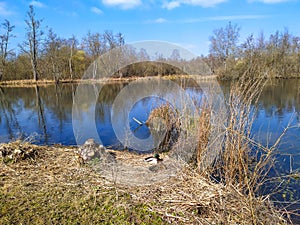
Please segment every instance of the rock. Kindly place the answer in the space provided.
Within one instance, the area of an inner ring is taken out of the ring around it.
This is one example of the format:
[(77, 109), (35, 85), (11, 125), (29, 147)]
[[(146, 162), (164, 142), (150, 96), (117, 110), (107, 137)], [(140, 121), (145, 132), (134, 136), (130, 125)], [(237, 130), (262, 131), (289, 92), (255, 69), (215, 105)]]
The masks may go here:
[(86, 145), (95, 145), (96, 144), (94, 140), (95, 139), (90, 139), (86, 140), (87, 141), (83, 144)]
[(94, 159), (98, 159), (102, 162), (109, 163), (113, 163), (116, 161), (114, 156), (108, 152), (107, 152), (106, 148), (102, 145), (95, 143), (94, 139), (89, 139), (83, 144), (85, 145), (80, 146), (78, 150), (78, 155), (82, 158), (84, 162), (87, 162)]

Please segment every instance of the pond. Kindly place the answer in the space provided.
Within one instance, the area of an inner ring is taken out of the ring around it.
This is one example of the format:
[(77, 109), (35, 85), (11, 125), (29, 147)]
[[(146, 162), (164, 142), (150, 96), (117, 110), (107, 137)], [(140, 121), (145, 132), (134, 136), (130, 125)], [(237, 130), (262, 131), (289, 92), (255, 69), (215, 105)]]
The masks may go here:
[[(0, 87), (0, 142), (7, 142), (18, 139), (24, 139), (39, 144), (50, 144), (76, 145), (80, 138), (76, 139), (73, 131), (72, 120), (73, 101), (76, 92), (77, 84), (60, 84), (56, 85), (21, 87)], [(272, 80), (266, 84), (258, 102), (258, 111), (252, 129), (252, 134), (256, 140), (266, 146), (272, 146), (281, 134), (285, 132), (279, 146), (276, 170), (271, 172), (275, 174), (284, 174), (288, 175), (299, 171), (300, 167), (300, 80)], [(129, 114), (122, 115), (122, 108), (126, 106), (126, 98), (121, 101), (124, 106), (113, 110), (113, 105), (116, 98), (124, 88), (128, 86), (128, 82), (118, 82), (114, 83), (101, 84), (101, 89), (94, 108), (88, 102), (83, 106), (83, 121), (92, 116), (103, 145), (112, 148), (121, 149), (125, 147), (119, 142), (112, 123), (112, 109), (118, 118), (124, 118), (114, 125), (122, 129), (124, 121), (128, 121), (131, 130), (138, 139), (145, 139), (151, 137), (149, 129), (144, 124), (153, 108), (166, 103), (164, 99), (157, 96), (146, 97), (132, 103)], [(300, 186), (297, 177), (294, 179), (286, 178), (287, 185), (280, 195), (276, 195), (277, 201), (295, 200), (300, 199)], [(188, 80), (176, 80), (177, 84), (183, 87), (190, 97), (200, 102), (203, 95), (201, 88), (195, 82)], [(228, 95), (230, 85), (227, 81), (220, 84), (225, 96)], [(87, 126), (81, 136), (81, 141), (89, 137), (91, 129)], [(269, 192), (271, 187), (265, 186), (265, 192)], [(177, 98), (173, 93), (167, 93), (170, 97)], [(291, 127), (285, 130), (287, 126)], [(94, 113), (90, 114), (94, 109)]]

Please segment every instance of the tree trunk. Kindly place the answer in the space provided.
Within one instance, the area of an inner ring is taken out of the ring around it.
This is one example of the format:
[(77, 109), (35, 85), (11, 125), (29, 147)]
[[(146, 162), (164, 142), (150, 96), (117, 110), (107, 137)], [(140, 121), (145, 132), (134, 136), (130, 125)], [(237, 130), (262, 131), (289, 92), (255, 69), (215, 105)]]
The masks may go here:
[(38, 79), (38, 75), (36, 62), (32, 59), (31, 61), (33, 73), (33, 78), (36, 82)]
[(72, 81), (73, 79), (73, 75), (72, 62), (72, 57), (71, 59), (72, 55), (69, 59), (69, 65), (70, 77)]

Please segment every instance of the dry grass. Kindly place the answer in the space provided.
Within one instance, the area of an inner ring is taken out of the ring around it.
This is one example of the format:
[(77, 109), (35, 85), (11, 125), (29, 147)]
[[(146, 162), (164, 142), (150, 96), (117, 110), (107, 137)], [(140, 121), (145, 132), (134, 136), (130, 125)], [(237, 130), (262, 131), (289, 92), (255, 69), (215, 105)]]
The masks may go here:
[(146, 125), (150, 127), (151, 132), (153, 136), (158, 135), (159, 137), (164, 136), (163, 140), (161, 140), (159, 147), (155, 150), (158, 152), (165, 152), (169, 151), (178, 139), (179, 135), (180, 127), (180, 119), (177, 111), (174, 109), (172, 107), (169, 103), (166, 103), (152, 110), (146, 122)]
[[(124, 82), (128, 82), (136, 80), (160, 79), (174, 80), (179, 79), (185, 79), (183, 78), (189, 79), (191, 78), (197, 80), (205, 81), (209, 81), (218, 77), (214, 75), (205, 76), (199, 75), (168, 75), (163, 77), (159, 76), (151, 76), (143, 77), (135, 76), (118, 78), (112, 77), (104, 78), (95, 80), (91, 79), (63, 79), (59, 80), (59, 83), (105, 83)], [(24, 80), (16, 80), (0, 81), (0, 86), (21, 87), (28, 87), (38, 85), (40, 86), (45, 85), (51, 85), (56, 83), (56, 81), (54, 80), (49, 80), (43, 79), (36, 81), (32, 79), (26, 79)]]
[[(28, 79), (26, 80), (16, 80), (0, 81), (0, 85), (7, 86), (24, 86), (41, 85), (55, 84), (57, 82), (54, 80), (36, 80)], [(60, 80), (59, 82), (64, 83), (76, 83), (80, 81), (81, 80), (77, 80), (65, 79), (64, 80)]]
[(207, 104), (203, 104), (203, 108), (202, 109), (199, 117), (197, 122), (198, 126), (198, 143), (196, 151), (196, 157), (195, 161), (197, 164), (198, 171), (201, 172), (201, 168), (202, 168), (201, 162), (207, 149), (207, 145), (209, 141), (209, 135), (211, 131), (211, 121), (210, 123), (211, 115), (211, 110), (210, 110), (208, 105)]
[[(187, 167), (174, 178), (167, 182), (154, 186), (141, 188), (136, 197), (139, 201), (144, 202), (150, 205), (152, 210), (161, 214), (163, 218), (172, 224), (252, 224), (252, 213), (250, 209), (255, 204), (255, 213), (257, 224), (286, 224), (281, 215), (276, 212), (268, 198), (256, 198), (251, 207), (246, 195), (242, 194), (238, 189), (232, 186), (225, 186), (213, 182), (205, 178), (194, 171)], [(155, 204), (152, 203), (154, 199)]]
[[(103, 178), (101, 174), (96, 172), (88, 166), (79, 164), (74, 148), (64, 147), (59, 146), (55, 147), (43, 147), (27, 144), (24, 145), (36, 150), (37, 154), (34, 160), (28, 158), (16, 161), (5, 162), (0, 159), (0, 224), (111, 224), (166, 224), (157, 213), (149, 211), (147, 205), (133, 201), (127, 189), (118, 188), (110, 182)], [(23, 144), (17, 142), (5, 145), (6, 149), (11, 149), (22, 148)]]
[[(10, 150), (26, 148), (34, 149), (36, 153), (36, 158), (25, 158), (21, 160), (6, 162), (2, 161), (0, 165), (0, 206), (0, 224), (72, 224), (76, 223), (85, 224), (196, 224), (252, 224), (252, 213), (255, 213), (257, 224), (286, 224), (281, 215), (276, 212), (267, 198), (255, 198), (252, 203), (255, 208), (251, 212), (246, 196), (233, 186), (215, 183), (200, 175), (194, 170), (187, 166), (174, 177), (167, 180), (149, 185), (135, 186), (130, 186), (122, 184), (118, 185), (108, 180), (88, 165), (80, 165), (76, 157), (75, 148), (58, 146), (54, 147), (43, 147), (16, 142), (5, 145), (1, 145)], [(124, 163), (132, 161), (132, 157), (142, 159), (142, 156), (134, 155), (129, 152), (118, 152), (116, 158)]]
[[(252, 173), (251, 165), (253, 158), (249, 157), (253, 154), (252, 146), (251, 131), (252, 125), (255, 115), (251, 104), (255, 105), (266, 81), (262, 79), (251, 80), (253, 79), (247, 80), (241, 78), (240, 80), (232, 85), (228, 103), (229, 112), (226, 130), (226, 136), (224, 150), (221, 160), (223, 174), (221, 175), (228, 184), (238, 185), (243, 185), (246, 192), (253, 192), (256, 185), (260, 178), (259, 174)], [(264, 165), (267, 166), (267, 164), (271, 162), (271, 158), (269, 158), (270, 161), (265, 161)], [(260, 160), (268, 160), (263, 158)]]

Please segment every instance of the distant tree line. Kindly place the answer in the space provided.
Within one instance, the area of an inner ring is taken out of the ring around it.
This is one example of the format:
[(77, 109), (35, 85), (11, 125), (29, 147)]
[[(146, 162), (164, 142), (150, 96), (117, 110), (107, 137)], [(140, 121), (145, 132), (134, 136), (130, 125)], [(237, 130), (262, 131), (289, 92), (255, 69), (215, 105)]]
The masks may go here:
[(0, 69), (0, 80), (32, 79), (36, 80), (43, 79), (53, 79), (57, 81), (61, 79), (72, 79), (81, 78), (88, 65), (100, 55), (114, 48), (124, 44), (124, 39), (121, 33), (114, 34), (112, 31), (106, 31), (101, 34), (88, 32), (86, 36), (80, 41), (74, 36), (66, 39), (60, 37), (50, 28), (45, 32), (42, 28), (42, 20), (36, 18), (35, 12), (33, 6), (30, 6), (25, 19), (26, 27), (26, 37), (23, 43), (18, 46), (20, 50), (18, 54), (8, 48), (11, 39), (14, 38), (13, 31), (15, 27), (7, 20), (1, 25), (0, 42), (0, 56), (1, 60)]
[[(43, 20), (36, 18), (35, 12), (33, 6), (30, 6), (27, 12), (25, 21), (26, 25), (26, 35), (23, 43), (18, 45), (19, 49), (17, 52), (8, 48), (11, 41), (15, 36), (13, 32), (15, 28), (7, 19), (0, 26), (0, 80), (13, 80), (32, 79), (36, 80), (45, 79), (56, 81), (70, 79), (80, 79), (88, 67), (96, 58), (110, 50), (125, 44), (124, 36), (120, 33), (114, 33), (111, 31), (97, 32), (93, 33), (89, 32), (80, 40), (73, 36), (69, 38), (61, 38), (51, 28), (46, 30), (42, 27)], [(266, 39), (262, 32), (256, 39), (252, 33), (244, 42), (240, 42), (239, 38), (240, 34), (240, 26), (229, 24), (225, 27), (214, 30), (213, 34), (210, 38), (210, 51), (208, 56), (202, 56), (189, 63), (194, 68), (201, 67), (199, 61), (205, 61), (215, 74), (222, 78), (228, 79), (237, 78), (246, 73), (256, 76), (275, 77), (300, 77), (300, 38), (292, 35), (286, 28), (283, 32), (277, 32)], [(151, 62), (147, 52), (143, 49), (140, 50), (129, 57), (136, 57), (145, 62), (130, 65), (114, 74), (115, 77), (148, 76), (182, 74), (186, 71), (184, 60), (180, 56), (179, 51), (175, 49), (168, 59), (158, 57), (159, 63)], [(169, 65), (172, 61), (176, 62), (177, 67)], [(182, 67), (179, 65), (182, 61)]]
[(250, 76), (256, 77), (261, 76), (270, 78), (289, 78), (300, 77), (300, 37), (294, 36), (286, 28), (281, 32), (277, 31), (266, 38), (262, 31), (255, 39), (254, 34), (250, 34), (243, 43), (239, 41), (240, 31), (240, 27), (229, 23), (226, 27), (214, 30), (213, 34), (210, 38), (210, 54), (204, 59), (206, 61), (220, 78), (229, 79), (235, 79), (246, 73)]

